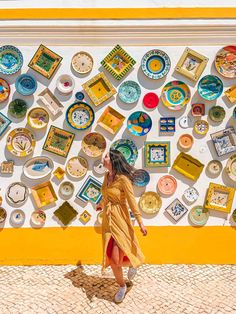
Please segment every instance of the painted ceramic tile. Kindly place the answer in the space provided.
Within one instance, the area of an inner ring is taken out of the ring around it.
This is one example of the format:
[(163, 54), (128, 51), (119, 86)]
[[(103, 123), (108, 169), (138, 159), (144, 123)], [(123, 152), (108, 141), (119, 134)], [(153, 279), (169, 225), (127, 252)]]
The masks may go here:
[(236, 133), (234, 128), (232, 127), (230, 127), (212, 134), (211, 135), (212, 140), (216, 150), (218, 156), (222, 156), (229, 153), (236, 151)]
[(82, 214), (80, 216), (80, 220), (84, 223), (86, 224), (91, 218), (91, 216), (87, 210), (84, 210)]
[(174, 162), (172, 168), (184, 175), (186, 177), (192, 180), (197, 180), (199, 177), (204, 167), (204, 166), (201, 162), (194, 158), (190, 155), (183, 152), (181, 152), (177, 157)]
[(160, 120), (160, 132), (163, 133), (171, 133), (175, 132), (175, 117), (161, 117)]
[(50, 181), (48, 181), (35, 186), (31, 188), (32, 192), (32, 195), (36, 204), (38, 208), (40, 208), (55, 202), (58, 199), (55, 192), (53, 187)]
[(38, 95), (40, 100), (53, 116), (55, 116), (63, 111), (64, 107), (61, 103), (51, 91), (47, 88), (46, 88)]
[(12, 174), (14, 170), (14, 161), (10, 160), (5, 160), (7, 161), (3, 161), (1, 164), (1, 173), (4, 174)]
[(231, 103), (235, 103), (236, 101), (236, 84), (230, 87), (230, 88), (225, 91), (225, 94)]
[(54, 215), (61, 221), (63, 225), (68, 225), (78, 214), (78, 213), (66, 200), (55, 212), (54, 210)]
[(168, 167), (170, 164), (170, 142), (160, 142), (154, 141), (152, 142), (145, 142), (144, 150), (145, 162), (145, 167)]
[(96, 204), (98, 204), (100, 201), (102, 197), (101, 192), (101, 182), (97, 180), (93, 177), (92, 176), (88, 176), (83, 185), (79, 191), (76, 196), (77, 198), (84, 202), (90, 201)]
[(177, 198), (165, 209), (168, 214), (175, 220), (175, 222), (179, 221), (184, 215), (185, 214), (186, 214), (188, 210), (183, 203), (181, 203)]

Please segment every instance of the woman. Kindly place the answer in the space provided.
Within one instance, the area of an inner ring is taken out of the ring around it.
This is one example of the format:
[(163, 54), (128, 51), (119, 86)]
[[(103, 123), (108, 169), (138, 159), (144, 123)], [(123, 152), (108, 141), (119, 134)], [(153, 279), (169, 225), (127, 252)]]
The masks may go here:
[(117, 150), (110, 150), (105, 156), (103, 160), (103, 164), (108, 170), (105, 175), (101, 190), (102, 196), (102, 201), (98, 204), (96, 209), (99, 210), (103, 209), (102, 231), (103, 247), (103, 254), (102, 271), (110, 265), (112, 269), (117, 282), (120, 287), (119, 291), (115, 294), (115, 302), (119, 303), (123, 300), (127, 289), (123, 276), (122, 266), (129, 266), (128, 277), (129, 281), (133, 279), (137, 271), (137, 267), (141, 265), (144, 262), (145, 258), (141, 250), (136, 236), (134, 230), (126, 202), (127, 200), (129, 206), (138, 222), (141, 231), (143, 235), (147, 235), (147, 231), (142, 221), (142, 217), (140, 213), (134, 196), (132, 182), (138, 174), (140, 172), (130, 165), (128, 163), (122, 153)]

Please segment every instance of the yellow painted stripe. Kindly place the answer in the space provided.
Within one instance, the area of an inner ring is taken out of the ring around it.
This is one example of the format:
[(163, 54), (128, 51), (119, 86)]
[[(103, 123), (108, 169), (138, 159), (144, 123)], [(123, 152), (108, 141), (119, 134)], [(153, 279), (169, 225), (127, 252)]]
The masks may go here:
[(10, 9), (0, 9), (0, 19), (7, 20), (17, 20), (21, 19), (25, 20), (36, 19), (42, 20), (49, 19), (218, 19), (231, 19), (236, 18), (236, 10), (232, 8), (213, 7), (215, 8), (204, 7), (194, 8), (183, 8), (109, 8), (42, 8)]
[[(75, 265), (79, 263), (86, 264), (101, 264), (102, 254), (102, 248), (101, 227), (83, 227), (53, 228), (38, 229), (26, 228), (15, 229), (13, 228), (5, 228), (0, 230), (1, 247), (0, 254), (0, 265), (23, 265), (54, 264), (71, 264)], [(216, 226), (195, 227), (187, 226), (153, 226), (147, 228), (148, 232), (148, 236), (144, 237), (141, 233), (138, 227), (134, 227), (143, 252), (146, 257), (146, 263), (155, 264), (170, 263), (177, 264), (181, 263), (188, 264), (236, 264), (236, 252), (235, 248), (236, 238), (236, 227)]]

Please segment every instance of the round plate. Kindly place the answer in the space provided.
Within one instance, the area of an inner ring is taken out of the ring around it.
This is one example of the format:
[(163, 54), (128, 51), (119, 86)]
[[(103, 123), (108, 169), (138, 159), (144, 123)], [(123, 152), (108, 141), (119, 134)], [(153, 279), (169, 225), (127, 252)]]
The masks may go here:
[(0, 207), (0, 223), (4, 222), (7, 216), (7, 214), (6, 210), (2, 207)]
[(91, 71), (93, 67), (93, 60), (92, 56), (88, 53), (83, 51), (81, 51), (77, 53), (72, 57), (72, 63), (71, 61), (72, 67), (77, 73), (81, 74), (85, 74)]
[(76, 92), (75, 97), (78, 101), (82, 101), (84, 98), (84, 93), (82, 92)]
[(59, 193), (62, 198), (67, 199), (71, 198), (73, 195), (74, 191), (74, 187), (73, 183), (72, 183), (68, 181), (63, 181), (65, 182), (62, 182), (59, 188)]
[(13, 130), (9, 133), (9, 134), (7, 138), (7, 149), (14, 155), (18, 157), (23, 157), (27, 156), (33, 152), (35, 145), (35, 140), (33, 135), (28, 129), (24, 128), (18, 128)]
[(32, 128), (38, 129), (42, 129), (46, 127), (49, 121), (49, 115), (47, 111), (44, 108), (38, 107), (30, 110), (28, 114), (27, 120), (29, 124)]
[(106, 148), (106, 141), (103, 135), (99, 133), (95, 132), (91, 132), (84, 137), (82, 143), (82, 149), (88, 157), (98, 157), (102, 155)]
[(194, 141), (193, 137), (189, 134), (182, 134), (179, 138), (178, 142), (179, 146), (183, 149), (190, 149), (192, 146)]
[(68, 160), (67, 164), (66, 165), (66, 169), (68, 173), (71, 177), (77, 178), (81, 178), (82, 177), (87, 173), (88, 167), (88, 163), (86, 159), (80, 156), (75, 156)]
[(145, 170), (144, 169), (140, 169), (136, 171), (137, 176), (136, 174), (134, 181), (133, 180), (133, 184), (136, 186), (143, 187), (147, 185), (150, 181), (150, 177), (149, 173)]
[(121, 100), (125, 103), (129, 103), (128, 104), (137, 102), (140, 97), (141, 93), (141, 89), (139, 85), (134, 81), (124, 81), (120, 86), (118, 90), (118, 95)]
[(200, 226), (205, 225), (209, 217), (209, 211), (203, 207), (199, 205), (192, 208), (189, 213), (189, 218), (192, 223)]
[(7, 187), (6, 196), (6, 197), (9, 203), (13, 205), (21, 205), (25, 203), (28, 197), (29, 193), (29, 191), (25, 184), (24, 184), (20, 182), (16, 182), (11, 184)]
[(144, 106), (149, 109), (153, 109), (153, 108), (157, 107), (157, 106), (159, 102), (159, 98), (155, 93), (149, 92), (151, 93), (148, 93), (144, 96), (143, 101)]
[(231, 180), (236, 181), (236, 154), (234, 155), (232, 155), (228, 160), (226, 166), (226, 171), (228, 175), (231, 179)]
[(8, 109), (10, 114), (15, 118), (21, 118), (25, 116), (27, 111), (27, 104), (24, 100), (20, 99), (16, 99), (12, 101), (11, 101), (9, 105), (9, 109)]
[(200, 119), (196, 121), (194, 125), (194, 130), (197, 134), (201, 135), (205, 135), (208, 132), (209, 128), (209, 124), (206, 120), (202, 120)]
[(223, 121), (223, 120), (225, 117), (226, 113), (224, 108), (220, 106), (214, 106), (209, 110), (208, 114), (211, 120), (215, 122), (219, 122)]
[(13, 224), (18, 225), (22, 225), (24, 223), (25, 219), (25, 215), (24, 211), (20, 209), (15, 209), (17, 210), (13, 210), (11, 213), (10, 219)]
[(141, 63), (141, 67), (144, 74), (148, 77), (152, 79), (160, 79), (167, 75), (171, 67), (171, 64), (169, 56), (163, 51), (155, 49), (147, 52), (143, 57)]
[(177, 111), (178, 110), (182, 109), (184, 107), (189, 103), (191, 95), (189, 87), (183, 82), (181, 81), (175, 81), (177, 80), (169, 82), (165, 85), (162, 91), (161, 96), (163, 103), (168, 109)]
[(206, 168), (208, 172), (212, 175), (216, 176), (220, 174), (222, 170), (223, 167), (221, 162), (218, 160), (212, 160), (207, 164), (207, 168)]
[(187, 201), (187, 202), (191, 203), (195, 202), (198, 198), (199, 196), (199, 192), (195, 189), (197, 188), (191, 187), (190, 187), (185, 190), (183, 195), (184, 197)]
[(184, 116), (180, 118), (179, 123), (180, 127), (186, 129), (184, 128), (189, 128), (191, 124), (191, 118), (188, 116)]
[(19, 71), (21, 68), (23, 64), (23, 56), (19, 49), (13, 46), (9, 45), (5, 45), (5, 46), (0, 47), (0, 73), (2, 73), (8, 75), (13, 74)]
[(145, 192), (141, 197), (139, 201), (139, 206), (143, 212), (144, 212), (147, 214), (152, 214), (156, 213), (160, 210), (162, 203), (162, 201), (158, 193), (149, 191), (151, 192)]
[(138, 157), (138, 150), (135, 144), (132, 140), (126, 139), (118, 139), (120, 140), (116, 140), (111, 146), (111, 149), (115, 149), (121, 152), (125, 158), (127, 162), (131, 165), (134, 165)]
[(2, 78), (0, 78), (0, 103), (3, 102), (8, 99), (8, 98), (10, 94), (10, 87), (7, 81)]
[(52, 171), (54, 167), (53, 161), (48, 157), (44, 156), (37, 156), (27, 160), (23, 167), (23, 173), (27, 178), (36, 180), (41, 179), (49, 175)]
[(133, 135), (138, 136), (142, 136), (147, 134), (151, 129), (152, 125), (152, 121), (150, 116), (145, 112), (139, 111), (135, 111), (137, 112), (133, 112), (129, 117), (127, 121), (127, 127), (128, 129)]
[(85, 130), (87, 129), (93, 124), (95, 115), (93, 110), (92, 107), (87, 104), (83, 102), (78, 101), (69, 106), (66, 112), (66, 120), (70, 126), (74, 129), (79, 130)]
[(235, 209), (232, 214), (232, 218), (235, 223), (236, 221), (236, 209)]
[(219, 50), (216, 55), (215, 62), (215, 66), (217, 71), (223, 76), (227, 78), (236, 78), (236, 46), (232, 46), (226, 46)]
[(38, 226), (43, 226), (45, 224), (46, 218), (46, 213), (42, 210), (36, 210), (32, 212), (31, 216), (31, 220), (33, 223), (34, 224)]
[(30, 75), (26, 74), (21, 74), (17, 79), (15, 85), (17, 92), (25, 96), (27, 96), (31, 95), (36, 91), (37, 87), (37, 83), (34, 77)]
[(222, 93), (223, 89), (223, 84), (220, 78), (216, 76), (212, 75), (206, 75), (199, 81), (198, 86), (198, 91), (201, 97), (209, 101), (217, 99)]
[(173, 194), (176, 190), (177, 186), (177, 182), (175, 178), (173, 176), (169, 175), (165, 175), (159, 178), (157, 185), (160, 192), (165, 195), (169, 195)]
[(102, 175), (105, 174), (106, 170), (107, 169), (103, 166), (103, 162), (101, 160), (97, 160), (94, 164), (93, 167), (94, 171), (98, 174)]
[(74, 88), (75, 84), (73, 77), (67, 74), (63, 74), (59, 76), (56, 82), (56, 86), (59, 91), (64, 94), (68, 94), (72, 92)]

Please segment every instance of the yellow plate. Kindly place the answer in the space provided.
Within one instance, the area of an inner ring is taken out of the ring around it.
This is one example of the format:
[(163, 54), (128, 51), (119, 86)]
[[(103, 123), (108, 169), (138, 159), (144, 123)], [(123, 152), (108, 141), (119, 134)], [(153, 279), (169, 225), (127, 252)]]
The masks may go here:
[(141, 197), (139, 201), (139, 206), (143, 212), (147, 213), (148, 214), (152, 214), (157, 213), (160, 209), (162, 205), (162, 201), (158, 193), (149, 191), (151, 192), (145, 192)]
[(34, 152), (33, 151), (35, 146), (35, 140), (34, 136), (28, 129), (24, 128), (16, 128), (9, 133), (7, 139), (7, 149), (14, 155), (18, 157), (24, 157), (29, 155)]

